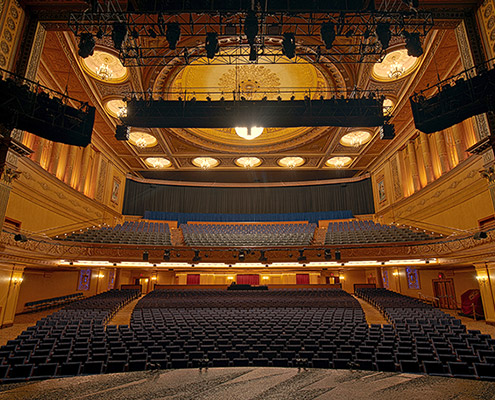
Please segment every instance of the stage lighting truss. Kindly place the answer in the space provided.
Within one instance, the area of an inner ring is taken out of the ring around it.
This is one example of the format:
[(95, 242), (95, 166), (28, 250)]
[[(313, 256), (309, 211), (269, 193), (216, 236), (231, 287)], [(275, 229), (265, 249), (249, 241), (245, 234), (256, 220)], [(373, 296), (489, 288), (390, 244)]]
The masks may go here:
[[(287, 62), (297, 62), (303, 57), (305, 61), (325, 63), (378, 63), (386, 53), (376, 34), (376, 27), (380, 24), (390, 24), (390, 37), (403, 37), (404, 32), (418, 35), (422, 40), (434, 26), (432, 13), (407, 11), (396, 12), (382, 11), (366, 11), (367, 12), (325, 13), (312, 13), (308, 12), (294, 13), (268, 13), (264, 12), (229, 14), (216, 13), (208, 14), (185, 13), (177, 14), (142, 14), (118, 12), (95, 12), (71, 13), (68, 23), (70, 30), (78, 37), (86, 33), (103, 37), (112, 37), (114, 23), (118, 21), (126, 25), (129, 34), (121, 46), (120, 57), (125, 66), (157, 66), (166, 65), (172, 62), (185, 65), (191, 61), (184, 54), (196, 57), (205, 55), (204, 45), (195, 48), (179, 46), (153, 47), (153, 41), (141, 39), (159, 35), (165, 37), (164, 28), (172, 24), (183, 40), (195, 38), (196, 42), (204, 43), (208, 32), (217, 32), (220, 50), (209, 62), (217, 64), (250, 63), (255, 62), (265, 64), (280, 63), (282, 58)], [(283, 38), (285, 33), (293, 33), (295, 37), (296, 53), (294, 58), (288, 61), (283, 55)], [(329, 23), (335, 28), (335, 40), (329, 50), (321, 35), (321, 27)], [(259, 49), (257, 61), (249, 60), (249, 49), (251, 45)], [(247, 17), (249, 29), (244, 29)], [(255, 29), (254, 16), (259, 30)]]

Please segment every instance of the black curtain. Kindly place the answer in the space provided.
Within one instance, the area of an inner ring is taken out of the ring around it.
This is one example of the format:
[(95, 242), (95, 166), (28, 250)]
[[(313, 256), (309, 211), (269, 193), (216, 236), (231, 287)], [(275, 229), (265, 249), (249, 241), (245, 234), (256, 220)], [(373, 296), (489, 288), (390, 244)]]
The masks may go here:
[(281, 213), (290, 213), (351, 210), (354, 215), (374, 213), (374, 207), (371, 181), (369, 178), (361, 181), (342, 184), (334, 184), (290, 187), (248, 188), (198, 187), (165, 185), (142, 183), (127, 179), (126, 183), (123, 213), (129, 215), (144, 215), (145, 211), (179, 212), (183, 213), (250, 214)]

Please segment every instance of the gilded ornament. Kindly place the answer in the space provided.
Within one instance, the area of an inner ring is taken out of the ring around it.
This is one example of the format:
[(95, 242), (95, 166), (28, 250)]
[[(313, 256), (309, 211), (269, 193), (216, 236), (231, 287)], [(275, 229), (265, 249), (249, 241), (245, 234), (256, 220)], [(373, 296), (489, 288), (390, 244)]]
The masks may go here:
[(17, 19), (19, 15), (18, 12), (17, 7), (16, 9), (13, 5), (10, 9), (10, 13), (13, 18), (16, 19)]

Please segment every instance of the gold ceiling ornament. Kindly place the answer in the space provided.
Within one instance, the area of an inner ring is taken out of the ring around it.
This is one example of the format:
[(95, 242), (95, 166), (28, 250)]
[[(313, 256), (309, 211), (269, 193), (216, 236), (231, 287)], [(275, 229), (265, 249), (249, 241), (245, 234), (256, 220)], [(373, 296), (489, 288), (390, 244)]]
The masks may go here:
[(351, 147), (359, 147), (366, 143), (370, 141), (372, 136), (368, 131), (360, 130), (356, 130), (358, 131), (353, 131), (346, 134), (340, 139), (340, 143), (344, 146)]
[(146, 166), (147, 165), (152, 168), (157, 169), (163, 169), (171, 167), (172, 164), (171, 161), (165, 158), (159, 157), (149, 157), (145, 159)]
[(202, 169), (206, 170), (212, 168), (213, 168), (219, 165), (219, 160), (216, 159), (211, 157), (197, 157), (192, 160), (192, 164)]
[(128, 141), (132, 144), (140, 148), (145, 148), (152, 147), (156, 146), (158, 142), (155, 136), (152, 135), (148, 133), (139, 131), (132, 131), (129, 135), (129, 139)]
[(115, 118), (118, 118), (127, 116), (127, 106), (125, 102), (123, 100), (114, 98), (106, 101), (105, 100), (104, 107), (106, 112), (111, 116)]
[(249, 127), (251, 128), (243, 127), (235, 127), (234, 129), (237, 135), (242, 138), (248, 140), (252, 140), (258, 137), (263, 133), (264, 129), (263, 127)]
[(107, 83), (120, 83), (126, 80), (128, 76), (128, 69), (124, 67), (117, 56), (109, 52), (99, 49), (101, 50), (95, 50), (93, 55), (89, 57), (80, 60), (83, 70), (92, 77), (100, 81)]
[(257, 167), (262, 164), (262, 160), (260, 158), (256, 157), (240, 157), (235, 160), (235, 164), (241, 167), (248, 169)]
[(277, 162), (280, 166), (285, 167), (291, 168), (291, 169), (302, 166), (305, 162), (305, 159), (301, 157), (295, 156), (287, 156), (289, 157), (284, 157), (278, 160)]
[(379, 81), (392, 81), (403, 78), (413, 72), (419, 65), (421, 58), (409, 56), (406, 49), (399, 49), (389, 52), (380, 63), (376, 63), (373, 65), (372, 78)]
[(346, 167), (351, 164), (353, 158), (345, 156), (341, 156), (339, 157), (333, 157), (327, 160), (325, 164), (326, 166), (336, 168), (341, 168)]
[(389, 98), (385, 98), (383, 102), (383, 113), (385, 116), (389, 116), (392, 112), (393, 109), (395, 105), (393, 101)]

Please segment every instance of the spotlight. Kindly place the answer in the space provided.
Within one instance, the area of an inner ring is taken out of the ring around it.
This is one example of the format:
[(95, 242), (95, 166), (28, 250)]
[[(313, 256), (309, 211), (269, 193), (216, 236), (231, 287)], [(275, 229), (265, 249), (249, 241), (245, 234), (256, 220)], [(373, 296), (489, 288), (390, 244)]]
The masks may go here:
[(164, 253), (163, 258), (165, 261), (169, 261), (170, 259), (170, 254), (171, 256), (170, 250), (164, 250)]
[(334, 23), (330, 22), (326, 22), (321, 25), (320, 30), (320, 34), (321, 38), (325, 44), (326, 49), (331, 49), (336, 36)]
[(332, 259), (332, 257), (331, 250), (327, 249), (324, 252), (325, 259), (328, 260)]
[(184, 60), (185, 64), (189, 64), (189, 53), (187, 48), (184, 48), (183, 53)]
[(268, 261), (267, 260), (266, 256), (265, 255), (265, 250), (261, 250), (260, 253), (259, 261), (264, 262)]
[(96, 34), (96, 36), (98, 39), (102, 39), (104, 35), (104, 32), (101, 27), (100, 27)]
[(294, 33), (284, 33), (284, 38), (282, 43), (283, 49), (283, 53), (287, 58), (291, 59), (295, 57), (295, 37)]
[(381, 44), (383, 50), (385, 50), (388, 48), (391, 38), (390, 23), (386, 22), (382, 23), (378, 23), (376, 29), (376, 33), (377, 37)]
[(218, 35), (216, 32), (208, 32), (206, 37), (206, 41), (205, 46), (207, 54), (207, 58), (212, 59), (214, 58), (216, 53), (218, 53), (219, 50)]
[(165, 23), (162, 14), (159, 14), (157, 20), (157, 24), (160, 35), (165, 36), (166, 34), (165, 27)]
[(477, 240), (486, 239), (487, 237), (487, 233), (483, 231), (479, 231), (481, 232), (476, 232), (473, 237), (473, 239)]
[(118, 22), (114, 22), (113, 24), (112, 39), (115, 49), (119, 50), (119, 52), (122, 48), (122, 43), (126, 40), (127, 36), (127, 27), (124, 23)]
[(245, 252), (243, 251), (239, 251), (238, 257), (239, 261), (244, 261), (245, 259)]
[(423, 50), (421, 44), (420, 37), (419, 33), (410, 33), (406, 31), (403, 32), (403, 36), (405, 39), (406, 43), (405, 47), (407, 50), (409, 56), (415, 57), (419, 57), (423, 54)]
[(131, 35), (134, 39), (138, 39), (140, 35), (139, 34), (139, 33), (135, 27), (131, 32)]
[(130, 127), (129, 127), (125, 125), (117, 125), (116, 128), (115, 138), (118, 140), (124, 141), (129, 140), (130, 131)]
[(249, 10), (245, 19), (244, 32), (247, 36), (248, 42), (251, 46), (254, 46), (258, 32), (258, 21), (255, 13), (253, 10)]
[(167, 41), (171, 50), (175, 50), (181, 34), (180, 25), (176, 22), (170, 22), (167, 24), (166, 37)]
[(18, 242), (27, 242), (28, 240), (26, 236), (22, 234), (17, 234), (14, 236), (14, 240)]
[(155, 38), (157, 37), (157, 34), (151, 26), (148, 30), (148, 33), (150, 37), (154, 39)]
[(200, 254), (199, 256), (200, 252), (199, 250), (194, 250), (194, 256), (192, 260), (194, 262), (199, 262), (201, 259)]
[(299, 262), (306, 261), (306, 256), (304, 256), (304, 249), (300, 250), (299, 249), (299, 254), (300, 254), (298, 258), (298, 260)]
[(142, 255), (143, 262), (144, 261), (148, 261), (149, 259), (149, 255), (148, 251), (144, 251)]
[(394, 139), (395, 135), (395, 128), (393, 124), (385, 124), (381, 127), (380, 132), (380, 139), (385, 140), (390, 140)]
[(255, 45), (251, 45), (250, 50), (249, 57), (249, 61), (253, 62), (257, 61), (257, 51)]
[(93, 37), (91, 33), (82, 33), (80, 37), (80, 39), (78, 47), (79, 48), (78, 53), (80, 57), (85, 58), (86, 58), (94, 54), (95, 42)]
[(341, 258), (341, 254), (340, 250), (335, 250), (335, 258), (336, 260), (340, 260)]

